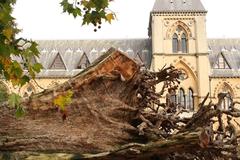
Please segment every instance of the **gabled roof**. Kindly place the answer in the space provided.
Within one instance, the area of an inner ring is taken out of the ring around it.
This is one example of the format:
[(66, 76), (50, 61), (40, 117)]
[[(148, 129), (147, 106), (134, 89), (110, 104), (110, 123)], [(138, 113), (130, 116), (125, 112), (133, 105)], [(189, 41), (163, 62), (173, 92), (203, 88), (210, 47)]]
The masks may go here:
[[(38, 62), (42, 64), (44, 68), (37, 76), (40, 77), (71, 77), (82, 71), (85, 68), (80, 69), (78, 64), (86, 65), (83, 63), (90, 63), (90, 65), (99, 57), (105, 53), (109, 48), (113, 47), (121, 51), (126, 54), (132, 54), (132, 58), (136, 57), (136, 53), (141, 57), (143, 62), (147, 68), (150, 68), (151, 60), (152, 59), (151, 54), (151, 39), (114, 39), (112, 40), (47, 40), (37, 41), (39, 45), (38, 47), (41, 53), (38, 58)], [(61, 69), (53, 68), (54, 61), (58, 61), (58, 64)], [(64, 69), (64, 65), (65, 67), (67, 70)]]
[[(212, 72), (210, 76), (213, 77), (232, 77), (232, 78), (236, 77), (240, 77), (240, 39), (208, 39), (209, 53), (209, 58), (210, 64), (212, 69), (211, 70)], [(220, 56), (222, 56), (224, 60), (227, 64), (229, 67), (230, 68), (220, 69), (214, 68), (214, 67)]]
[(201, 4), (201, 0), (156, 0), (154, 6), (152, 10), (152, 12), (206, 12), (206, 11), (202, 3)]

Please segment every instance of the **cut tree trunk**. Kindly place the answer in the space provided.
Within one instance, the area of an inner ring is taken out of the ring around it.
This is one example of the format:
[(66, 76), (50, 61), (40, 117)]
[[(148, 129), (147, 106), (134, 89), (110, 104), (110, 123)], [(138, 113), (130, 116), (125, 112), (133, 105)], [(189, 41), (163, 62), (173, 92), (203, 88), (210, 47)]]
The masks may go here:
[[(181, 118), (180, 114), (183, 110), (177, 110), (177, 106), (173, 105), (169, 99), (166, 104), (160, 103), (159, 98), (168, 87), (170, 93), (176, 89), (177, 79), (180, 73), (172, 67), (167, 68), (157, 72), (142, 71), (137, 63), (122, 53), (111, 48), (107, 53), (102, 56), (90, 67), (63, 84), (30, 97), (21, 102), (27, 112), (25, 116), (17, 119), (14, 114), (16, 109), (12, 108), (5, 104), (0, 107), (0, 153), (0, 157), (6, 153), (11, 152), (16, 152), (37, 153), (41, 152), (48, 153), (72, 153), (80, 159), (84, 158), (91, 159), (137, 159), (142, 160), (158, 158), (163, 158), (175, 157), (175, 159), (192, 159), (202, 157), (214, 159), (220, 155), (225, 158), (237, 159), (236, 154), (237, 136), (229, 118), (228, 122), (228, 126), (217, 131), (213, 131), (211, 125), (213, 116), (221, 119), (223, 113), (236, 117), (240, 117), (240, 112), (236, 109), (226, 112), (216, 109), (217, 107), (212, 104), (204, 106), (205, 101), (201, 104), (200, 109), (192, 118), (187, 119)], [(71, 104), (62, 111), (59, 106), (54, 105), (54, 100), (60, 96), (66, 95), (70, 90), (73, 94), (71, 100)], [(156, 93), (155, 87), (159, 82), (164, 82), (163, 88), (160, 93)], [(224, 130), (229, 132), (229, 135), (225, 134)]]
[[(113, 147), (127, 143), (132, 141), (137, 143), (138, 139), (133, 135), (137, 134), (137, 129), (130, 125), (131, 117), (135, 117), (137, 109), (130, 105), (133, 100), (128, 97), (133, 97), (135, 80), (134, 78), (139, 71), (139, 66), (132, 60), (117, 51), (110, 50), (109, 53), (100, 59), (91, 67), (57, 88), (51, 89), (31, 97), (22, 104), (26, 107), (27, 114), (18, 120), (14, 115), (15, 110), (6, 106), (0, 107), (0, 151), (40, 151), (63, 152), (94, 153), (112, 149)], [(53, 105), (53, 100), (57, 97), (67, 92), (69, 90), (73, 91), (72, 103), (67, 108), (67, 118), (63, 121), (61, 113), (58, 111), (58, 107)]]

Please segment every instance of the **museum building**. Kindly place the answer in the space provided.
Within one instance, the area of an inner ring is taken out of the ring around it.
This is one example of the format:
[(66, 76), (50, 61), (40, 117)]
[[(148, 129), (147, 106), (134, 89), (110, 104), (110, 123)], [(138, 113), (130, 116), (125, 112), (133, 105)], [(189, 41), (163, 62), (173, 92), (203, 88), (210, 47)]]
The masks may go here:
[(37, 76), (36, 81), (32, 81), (20, 89), (14, 87), (6, 81), (1, 81), (0, 89), (8, 92), (15, 91), (19, 91), (21, 95), (25, 97), (43, 90), (49, 88), (53, 87), (64, 82), (89, 66), (93, 61), (106, 52), (109, 48), (113, 47), (125, 53), (145, 68), (155, 71), (161, 69), (166, 65), (172, 65), (179, 69), (183, 72), (179, 89), (176, 93), (175, 98), (176, 103), (190, 110), (196, 110), (198, 105), (208, 92), (212, 101), (217, 101), (217, 95), (221, 92), (228, 93), (229, 95), (222, 104), (222, 109), (227, 109), (228, 104), (233, 100), (231, 99), (240, 101), (240, 39), (208, 39), (206, 29), (206, 18), (207, 12), (202, 4), (200, 0), (156, 0), (150, 15), (148, 33), (149, 38), (143, 39), (96, 40), (47, 40), (37, 41), (39, 45), (40, 54), (39, 58), (32, 60), (42, 64), (44, 68)]

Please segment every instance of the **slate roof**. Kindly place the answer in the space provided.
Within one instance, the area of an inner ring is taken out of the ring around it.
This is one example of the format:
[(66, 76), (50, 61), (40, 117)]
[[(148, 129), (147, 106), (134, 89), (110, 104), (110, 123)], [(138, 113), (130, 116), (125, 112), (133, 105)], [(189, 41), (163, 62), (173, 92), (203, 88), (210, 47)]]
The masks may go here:
[(202, 3), (201, 4), (201, 0), (156, 0), (154, 6), (152, 10), (153, 14), (155, 12), (206, 12), (206, 11)]
[[(152, 56), (151, 43), (151, 39), (117, 39), (115, 40), (47, 40), (37, 41), (39, 45), (39, 49), (41, 53), (39, 57), (35, 60), (42, 64), (44, 68), (38, 75), (39, 78), (71, 77), (77, 74), (90, 64), (110, 48), (113, 47), (125, 53), (129, 56), (134, 59), (140, 64), (144, 64), (146, 68), (150, 68)], [(240, 39), (208, 39), (209, 53), (209, 59), (211, 67), (211, 72), (210, 77), (240, 77)], [(224, 59), (229, 66), (229, 69), (215, 69), (214, 65), (220, 56), (224, 57)], [(13, 59), (19, 60), (18, 56)]]
[(85, 65), (90, 64), (100, 56), (106, 52), (109, 48), (113, 47), (125, 53), (132, 58), (136, 60), (138, 63), (143, 65), (148, 68), (150, 67), (152, 57), (151, 56), (151, 39), (124, 39), (120, 40), (116, 39), (117, 40), (48, 40), (36, 41), (39, 45), (39, 49), (41, 53), (39, 58), (35, 60), (42, 64), (44, 68), (38, 75), (38, 77), (71, 77), (75, 75), (85, 68), (78, 68)]
[[(240, 39), (209, 39), (208, 42), (209, 52), (209, 56), (210, 64), (212, 69), (210, 70), (212, 71), (210, 76), (213, 77), (240, 77)], [(218, 58), (220, 55), (224, 57), (224, 59), (229, 66), (231, 68), (227, 69), (214, 69), (214, 64), (218, 59)]]

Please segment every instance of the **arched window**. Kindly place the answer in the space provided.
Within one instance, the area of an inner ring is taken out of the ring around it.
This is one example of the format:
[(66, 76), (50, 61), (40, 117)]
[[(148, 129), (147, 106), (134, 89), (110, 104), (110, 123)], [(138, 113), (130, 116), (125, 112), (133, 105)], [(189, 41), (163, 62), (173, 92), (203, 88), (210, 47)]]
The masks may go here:
[(185, 93), (183, 89), (181, 88), (179, 91), (179, 101), (178, 101), (180, 105), (181, 106), (185, 108), (186, 107), (185, 103), (186, 105), (185, 101), (186, 103), (185, 98)]
[(229, 110), (230, 109), (229, 107), (231, 106), (232, 100), (232, 96), (233, 98), (232, 94), (233, 95), (231, 91), (231, 87), (226, 83), (225, 82), (220, 92), (221, 93), (225, 93), (226, 95), (221, 104), (221, 109), (225, 110)]
[(178, 42), (178, 37), (176, 33), (173, 35), (172, 44), (173, 49), (172, 47), (173, 50), (173, 53), (177, 53), (178, 51), (178, 45), (179, 47)]
[(187, 53), (188, 49), (187, 39), (187, 35), (183, 28), (180, 26), (178, 26), (175, 31), (172, 38), (172, 49), (173, 53), (179, 53), (177, 52)]
[(229, 108), (231, 104), (232, 101), (230, 95), (227, 95), (224, 99), (221, 104), (221, 109), (225, 110), (229, 110)]
[(189, 92), (188, 95), (188, 100), (187, 109), (191, 110), (192, 112), (194, 109), (194, 101), (193, 92), (191, 88), (190, 88), (188, 92)]
[(183, 33), (181, 37), (181, 41), (182, 43), (181, 42), (182, 53), (187, 53), (187, 39), (185, 33)]
[(0, 83), (0, 103), (3, 102), (7, 101), (8, 99), (9, 94), (8, 96), (8, 90), (6, 86), (1, 82)]

